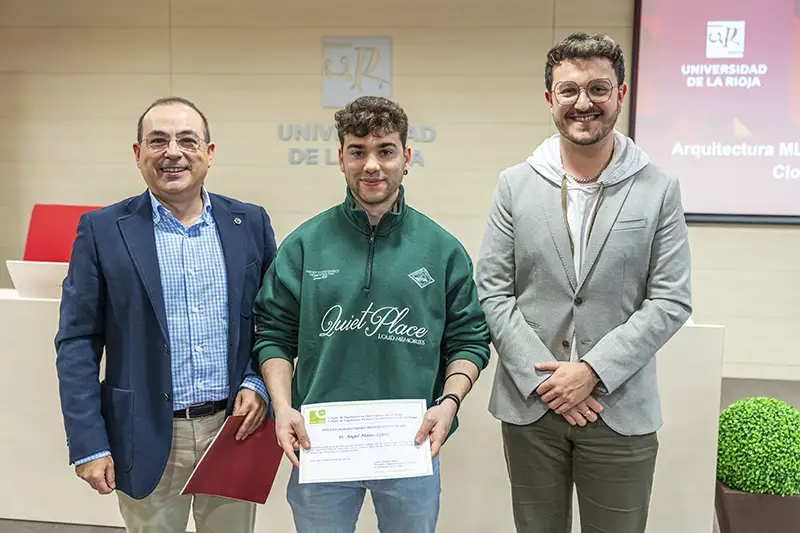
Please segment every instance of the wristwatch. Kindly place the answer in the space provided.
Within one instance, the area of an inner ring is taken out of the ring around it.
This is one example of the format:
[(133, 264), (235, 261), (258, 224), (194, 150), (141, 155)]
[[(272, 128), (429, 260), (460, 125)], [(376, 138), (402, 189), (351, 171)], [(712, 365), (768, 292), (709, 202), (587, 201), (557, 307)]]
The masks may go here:
[(445, 400), (449, 399), (453, 401), (456, 405), (456, 415), (460, 408), (461, 400), (457, 395), (453, 393), (449, 393), (442, 396), (434, 400), (433, 405), (438, 406), (442, 404)]

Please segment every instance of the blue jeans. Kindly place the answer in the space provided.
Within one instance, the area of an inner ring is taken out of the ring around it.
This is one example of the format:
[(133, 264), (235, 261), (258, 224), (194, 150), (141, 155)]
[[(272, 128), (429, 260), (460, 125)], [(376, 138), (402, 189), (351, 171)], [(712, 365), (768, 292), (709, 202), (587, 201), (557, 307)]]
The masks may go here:
[(370, 490), (377, 517), (380, 533), (434, 533), (439, 513), (440, 489), (439, 460), (437, 455), (433, 460), (433, 475), (422, 477), (335, 483), (298, 484), (298, 469), (293, 469), (287, 489), (287, 499), (292, 509), (297, 533), (353, 533), (366, 492)]

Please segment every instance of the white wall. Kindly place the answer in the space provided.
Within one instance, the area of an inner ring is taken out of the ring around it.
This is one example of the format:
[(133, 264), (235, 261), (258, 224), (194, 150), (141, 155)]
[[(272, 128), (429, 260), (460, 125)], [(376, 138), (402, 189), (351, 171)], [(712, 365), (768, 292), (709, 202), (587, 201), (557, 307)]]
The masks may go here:
[[(207, 184), (212, 190), (266, 205), (280, 239), (303, 220), (343, 198), (343, 180), (336, 167), (288, 165), (288, 146), (337, 149), (336, 142), (286, 143), (278, 140), (277, 129), (280, 122), (331, 123), (333, 110), (321, 107), (321, 39), (325, 36), (388, 36), (393, 38), (392, 94), (407, 110), (412, 123), (435, 126), (438, 136), (434, 143), (418, 145), (425, 158), (425, 168), (414, 167), (406, 180), (410, 203), (446, 226), (476, 255), (491, 194), (500, 170), (524, 159), (553, 129), (543, 97), (543, 64), (546, 51), (554, 41), (576, 29), (607, 32), (623, 45), (630, 73), (634, 1), (516, 0), (409, 0), (401, 6), (367, 10), (357, 1), (268, 2), (261, 0), (143, 0), (134, 4), (101, 0), (4, 0), (0, 5), (0, 197), (0, 260), (21, 257), (30, 209), (35, 202), (106, 204), (143, 190), (131, 151), (137, 117), (153, 99), (173, 93), (193, 99), (208, 115), (219, 150)], [(725, 376), (800, 380), (800, 357), (791, 332), (800, 317), (792, 289), (800, 285), (800, 228), (691, 226), (695, 321), (726, 325)], [(0, 286), (11, 286), (5, 268), (0, 266)], [(627, 132), (627, 104), (617, 126)]]
[[(439, 135), (433, 145), (421, 145), (426, 167), (413, 169), (407, 178), (409, 202), (443, 224), (476, 255), (492, 190), (500, 170), (525, 158), (553, 129), (542, 95), (544, 54), (554, 41), (576, 29), (607, 32), (621, 43), (630, 63), (634, 0), (599, 2), (568, 0), (416, 0), (369, 9), (354, 0), (279, 2), (259, 0), (141, 0), (135, 4), (102, 0), (3, 0), (0, 4), (0, 231), (0, 260), (21, 257), (30, 209), (35, 202), (107, 204), (144, 190), (131, 153), (137, 117), (153, 99), (174, 93), (191, 98), (208, 114), (219, 150), (207, 184), (212, 190), (266, 205), (280, 239), (311, 215), (341, 200), (344, 181), (335, 167), (289, 166), (286, 144), (277, 139), (277, 126), (281, 122), (330, 123), (333, 111), (321, 108), (321, 40), (323, 36), (389, 36), (393, 38), (393, 97), (405, 107), (413, 123), (434, 125)], [(750, 226), (691, 226), (695, 322), (726, 325), (725, 376), (769, 380), (800, 379), (800, 354), (791, 331), (800, 320), (800, 308), (795, 301), (800, 279), (800, 229)], [(745, 395), (775, 395), (800, 407), (800, 389), (792, 382), (725, 380), (722, 405)], [(11, 286), (5, 268), (0, 265), (0, 286)], [(618, 128), (627, 132), (628, 108), (626, 104)], [(336, 149), (335, 142), (294, 144)]]

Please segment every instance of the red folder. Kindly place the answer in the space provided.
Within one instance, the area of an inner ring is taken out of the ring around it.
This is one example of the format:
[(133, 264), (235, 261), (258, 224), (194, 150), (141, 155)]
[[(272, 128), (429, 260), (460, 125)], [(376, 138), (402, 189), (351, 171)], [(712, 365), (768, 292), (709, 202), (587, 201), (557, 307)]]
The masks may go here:
[(235, 435), (244, 420), (244, 416), (229, 416), (198, 464), (180, 494), (205, 494), (264, 504), (270, 492), (284, 453), (277, 443), (275, 435), (275, 421), (267, 418), (259, 428), (243, 441), (235, 441)]

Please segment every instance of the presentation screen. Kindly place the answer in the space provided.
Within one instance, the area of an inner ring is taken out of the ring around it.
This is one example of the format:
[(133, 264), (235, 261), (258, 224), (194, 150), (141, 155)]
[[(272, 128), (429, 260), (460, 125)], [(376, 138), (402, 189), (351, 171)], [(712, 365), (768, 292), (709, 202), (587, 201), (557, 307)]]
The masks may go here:
[(633, 71), (631, 136), (650, 156), (653, 163), (679, 178), (685, 210), (689, 218), (726, 221), (783, 222), (800, 223), (800, 0), (639, 0)]

